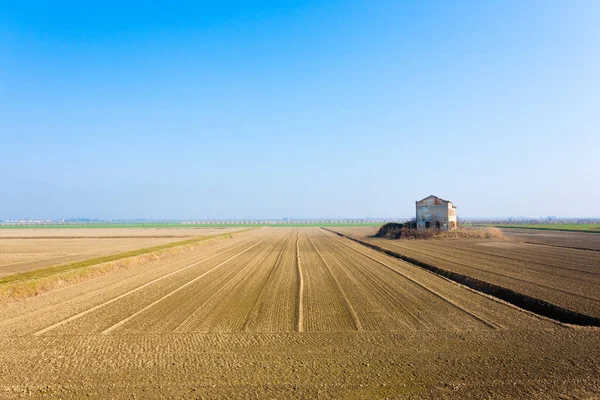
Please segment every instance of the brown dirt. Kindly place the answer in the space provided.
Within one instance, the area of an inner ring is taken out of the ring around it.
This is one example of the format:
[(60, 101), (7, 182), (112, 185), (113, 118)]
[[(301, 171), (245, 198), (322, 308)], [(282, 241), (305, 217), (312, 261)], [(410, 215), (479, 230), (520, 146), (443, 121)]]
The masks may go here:
[(600, 396), (600, 330), (568, 327), (523, 311), (348, 240), (315, 228), (272, 228), (243, 233), (225, 241), (217, 241), (196, 250), (136, 268), (120, 271), (62, 290), (6, 305), (0, 311), (0, 397), (123, 398), (332, 398), (454, 398), (458, 396), (480, 398), (568, 398)]
[(600, 234), (594, 233), (571, 232), (543, 230), (523, 229), (512, 229), (502, 229), (505, 235), (511, 238), (526, 242), (530, 242), (548, 245), (572, 247), (576, 248), (589, 249), (600, 251)]
[[(73, 229), (48, 230), (42, 229), (20, 229), (0, 230), (0, 277), (22, 272), (34, 270), (40, 268), (98, 257), (185, 240), (192, 233), (197, 237), (225, 233), (229, 230), (207, 229), (150, 229), (115, 229), (111, 228), (83, 229)], [(41, 234), (45, 236), (35, 236)], [(10, 236), (6, 235), (9, 231)]]
[(209, 228), (191, 228), (186, 228), (59, 228), (55, 229), (47, 228), (30, 228), (20, 229), (16, 228), (4, 229), (0, 229), (0, 239), (7, 238), (71, 238), (88, 237), (92, 238), (99, 237), (165, 237), (177, 236), (182, 237), (208, 235), (218, 234), (231, 232), (245, 228), (241, 227)]
[(359, 228), (336, 228), (335, 230), (423, 262), (451, 271), (470, 276), (520, 292), (584, 314), (600, 318), (600, 253), (566, 248), (536, 245), (511, 241), (457, 240), (451, 241), (401, 241), (372, 238), (370, 230)]

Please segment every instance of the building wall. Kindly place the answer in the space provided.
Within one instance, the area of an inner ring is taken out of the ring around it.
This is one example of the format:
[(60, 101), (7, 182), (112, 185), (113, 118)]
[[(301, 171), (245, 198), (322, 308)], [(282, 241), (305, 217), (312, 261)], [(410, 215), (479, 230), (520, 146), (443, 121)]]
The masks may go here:
[(457, 229), (457, 220), (456, 207), (450, 202), (448, 202), (448, 230), (452, 230)]
[(456, 208), (451, 204), (453, 203), (434, 197), (430, 197), (416, 203), (416, 215), (417, 229), (431, 229), (438, 228), (445, 231), (449, 230), (456, 229), (457, 223)]

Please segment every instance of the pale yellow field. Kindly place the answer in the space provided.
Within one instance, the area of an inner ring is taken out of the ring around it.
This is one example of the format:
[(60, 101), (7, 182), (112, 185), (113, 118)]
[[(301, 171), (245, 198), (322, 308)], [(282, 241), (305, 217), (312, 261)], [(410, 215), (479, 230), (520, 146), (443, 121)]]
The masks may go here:
[(600, 329), (569, 326), (538, 316), (319, 228), (268, 228), (241, 233), (174, 256), (110, 273), (75, 285), (4, 305), (0, 310), (0, 397), (109, 398), (455, 398), (593, 398), (600, 395)]
[(181, 227), (183, 228), (63, 228), (59, 229), (41, 228), (11, 229), (0, 229), (0, 239), (5, 238), (35, 238), (58, 237), (144, 237), (197, 236), (224, 233), (236, 231), (244, 228), (235, 227), (213, 228)]
[(3, 276), (50, 266), (144, 248), (180, 241), (195, 237), (219, 234), (235, 231), (240, 228), (207, 229), (193, 228), (139, 228), (131, 229), (109, 228), (79, 229), (72, 228), (68, 229), (12, 229), (0, 230), (0, 276)]
[[(455, 272), (473, 277), (517, 291), (581, 313), (600, 318), (600, 252), (566, 247), (562, 243), (568, 243), (569, 238), (577, 238), (582, 242), (581, 235), (587, 235), (585, 242), (587, 246), (600, 245), (600, 234), (584, 234), (573, 232), (559, 232), (560, 236), (565, 238), (565, 242), (558, 242), (558, 246), (547, 243), (542, 245), (518, 241), (520, 237), (512, 237), (506, 240), (486, 240), (468, 239), (446, 240), (393, 240), (373, 237), (375, 230), (371, 228), (355, 227), (336, 227), (334, 230), (423, 262)], [(555, 245), (559, 235), (553, 235)]]

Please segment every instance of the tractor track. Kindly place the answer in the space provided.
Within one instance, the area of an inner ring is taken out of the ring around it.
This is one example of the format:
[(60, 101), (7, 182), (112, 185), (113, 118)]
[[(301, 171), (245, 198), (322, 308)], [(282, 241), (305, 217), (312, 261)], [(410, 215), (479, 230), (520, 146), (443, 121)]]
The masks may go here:
[(298, 280), (297, 293), (297, 302), (295, 327), (297, 332), (301, 332), (304, 330), (303, 317), (303, 305), (304, 285), (302, 268), (300, 255), (299, 244), (299, 232), (297, 232), (296, 239), (296, 263)]

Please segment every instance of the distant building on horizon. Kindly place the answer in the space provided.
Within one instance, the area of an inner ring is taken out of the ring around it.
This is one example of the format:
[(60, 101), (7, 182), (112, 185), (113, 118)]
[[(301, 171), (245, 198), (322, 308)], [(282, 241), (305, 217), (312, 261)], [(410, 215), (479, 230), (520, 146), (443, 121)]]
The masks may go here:
[(456, 207), (452, 202), (445, 200), (433, 195), (431, 195), (421, 200), (416, 202), (416, 217), (417, 229), (421, 230), (426, 229), (438, 229), (444, 231), (449, 231), (457, 229), (457, 220)]

